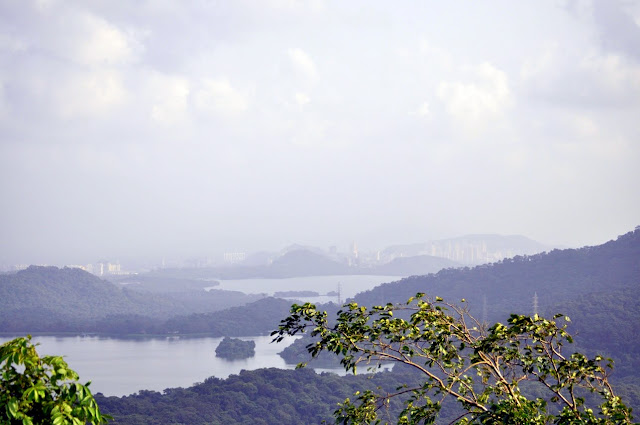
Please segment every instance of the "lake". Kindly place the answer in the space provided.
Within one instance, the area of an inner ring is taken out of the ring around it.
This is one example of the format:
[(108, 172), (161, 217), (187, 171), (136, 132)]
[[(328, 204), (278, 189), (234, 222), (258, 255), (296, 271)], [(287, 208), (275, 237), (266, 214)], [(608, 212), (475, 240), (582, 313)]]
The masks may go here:
[[(161, 391), (167, 388), (187, 387), (212, 376), (224, 378), (244, 370), (273, 367), (292, 370), (296, 365), (287, 365), (278, 353), (295, 340), (290, 338), (278, 344), (271, 344), (270, 336), (242, 337), (243, 340), (252, 340), (256, 342), (256, 355), (249, 359), (230, 361), (215, 357), (215, 349), (223, 338), (196, 337), (164, 338), (139, 338), (121, 339), (92, 336), (77, 337), (37, 336), (32, 339), (40, 345), (37, 352), (41, 355), (64, 355), (71, 368), (79, 374), (82, 382), (92, 381), (91, 388), (94, 393), (101, 392), (106, 395), (128, 395), (143, 390)], [(372, 288), (382, 283), (401, 279), (395, 276), (348, 275), (344, 276), (323, 276), (280, 279), (250, 279), (222, 281), (220, 285), (208, 289), (223, 289), (240, 291), (250, 294), (264, 294), (271, 295), (279, 291), (294, 291), (310, 290), (324, 295), (319, 297), (295, 297), (304, 301), (320, 303), (338, 302), (338, 296), (324, 296), (327, 292), (340, 290), (342, 302), (358, 293)], [(317, 369), (344, 374), (344, 369)], [(1, 343), (12, 338), (0, 336)]]
[[(225, 378), (232, 374), (237, 374), (242, 370), (250, 370), (273, 367), (284, 369), (293, 369), (296, 365), (287, 365), (278, 353), (293, 342), (296, 338), (289, 338), (277, 344), (271, 344), (270, 336), (244, 337), (239, 339), (256, 341), (255, 356), (248, 359), (228, 361), (215, 356), (215, 349), (223, 338), (150, 338), (122, 339), (80, 336), (72, 337), (34, 336), (33, 341), (40, 344), (37, 350), (39, 355), (63, 355), (71, 368), (78, 373), (82, 382), (92, 381), (91, 388), (94, 393), (101, 392), (106, 395), (127, 395), (143, 389), (161, 391), (166, 388), (187, 387), (197, 382), (201, 382), (211, 376)], [(2, 336), (0, 341), (4, 342), (13, 338)]]
[(340, 288), (341, 300), (343, 302), (359, 293), (373, 288), (383, 283), (399, 280), (403, 277), (395, 276), (357, 275), (338, 275), (336, 276), (317, 276), (274, 279), (254, 279), (220, 280), (220, 285), (204, 288), (208, 290), (217, 289), (239, 291), (248, 294), (265, 294), (272, 296), (275, 292), (288, 291), (313, 291), (322, 295), (318, 297), (287, 297), (287, 299), (298, 299), (306, 302), (321, 303), (333, 302), (338, 303), (338, 296), (326, 296), (327, 292), (336, 291)]

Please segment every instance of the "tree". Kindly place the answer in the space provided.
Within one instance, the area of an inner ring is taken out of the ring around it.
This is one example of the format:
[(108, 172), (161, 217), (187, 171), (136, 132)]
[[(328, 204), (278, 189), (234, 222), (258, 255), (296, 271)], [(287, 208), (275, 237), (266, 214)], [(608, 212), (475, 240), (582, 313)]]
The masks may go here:
[(488, 327), (470, 315), (463, 299), (461, 306), (448, 303), (437, 297), (432, 299), (419, 292), (405, 304), (367, 307), (352, 303), (343, 306), (333, 324), (329, 323), (326, 312), (318, 311), (313, 304), (293, 305), (288, 316), (272, 334), (274, 341), (280, 341), (287, 335), (295, 335), (310, 329), (316, 341), (306, 347), (313, 358), (324, 352), (338, 354), (346, 370), (355, 373), (361, 362), (376, 369), (383, 361), (405, 364), (424, 376), (420, 386), (398, 388), (395, 393), (385, 394), (369, 391), (358, 393), (355, 401), (345, 400), (334, 413), (338, 424), (382, 423), (378, 413), (395, 398), (403, 398), (403, 409), (398, 416), (398, 424), (434, 424), (445, 400), (453, 400), (462, 410), (450, 423), (469, 424), (631, 424), (631, 410), (615, 394), (608, 380), (608, 370), (612, 367), (611, 360), (597, 356), (591, 360), (581, 353), (563, 353), (563, 345), (573, 342), (566, 330), (568, 317), (557, 315), (550, 320), (535, 316), (511, 315), (506, 325), (501, 323)]
[(217, 357), (219, 357), (231, 360), (249, 358), (255, 356), (255, 341), (245, 341), (240, 339), (225, 337), (216, 348), (215, 352)]
[(90, 383), (83, 385), (78, 382), (79, 377), (77, 373), (70, 369), (61, 356), (39, 356), (29, 335), (6, 342), (0, 346), (0, 370), (2, 374), (0, 382), (0, 424), (15, 424), (30, 425), (49, 424), (58, 425), (69, 424), (78, 425), (89, 423), (96, 425), (106, 423), (110, 416), (101, 414), (89, 388)]

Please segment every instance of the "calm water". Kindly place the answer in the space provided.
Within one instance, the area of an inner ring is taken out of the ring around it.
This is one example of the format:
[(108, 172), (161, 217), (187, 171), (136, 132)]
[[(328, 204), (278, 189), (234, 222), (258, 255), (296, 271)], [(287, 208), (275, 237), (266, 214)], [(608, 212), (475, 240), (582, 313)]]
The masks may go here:
[[(231, 361), (220, 359), (215, 356), (215, 349), (223, 338), (193, 338), (121, 339), (98, 337), (70, 337), (38, 336), (33, 339), (39, 345), (38, 350), (39, 355), (64, 355), (71, 368), (78, 372), (82, 382), (92, 381), (91, 388), (94, 393), (101, 392), (106, 395), (127, 395), (142, 390), (162, 391), (166, 388), (186, 387), (212, 376), (224, 378), (244, 370), (273, 367), (292, 370), (296, 365), (287, 365), (278, 353), (295, 340), (291, 338), (278, 344), (270, 344), (271, 337), (265, 336), (240, 338), (256, 341), (256, 354), (253, 358)], [(357, 293), (374, 287), (382, 283), (398, 280), (397, 276), (323, 276), (282, 279), (252, 279), (223, 281), (215, 289), (235, 290), (253, 294), (264, 293), (270, 295), (277, 291), (308, 290), (323, 294), (340, 289), (343, 302)], [(311, 302), (338, 302), (337, 297), (320, 296), (302, 299)], [(336, 369), (331, 372), (344, 373), (344, 369)], [(0, 342), (12, 339), (0, 336)]]
[[(219, 285), (205, 289), (237, 290), (249, 294), (263, 294), (272, 295), (276, 292), (282, 291), (307, 290), (316, 292), (322, 295), (332, 291), (338, 291), (339, 286), (343, 303), (347, 298), (354, 297), (357, 293), (371, 289), (383, 283), (400, 280), (400, 276), (347, 275), (344, 276), (319, 276), (278, 279), (256, 279), (222, 280)], [(338, 302), (338, 296), (322, 296), (318, 297), (295, 297), (304, 301), (317, 303)]]
[[(278, 344), (270, 344), (271, 337), (267, 336), (239, 338), (245, 340), (252, 340), (256, 342), (256, 355), (252, 358), (242, 360), (228, 361), (215, 357), (215, 348), (223, 338), (136, 339), (119, 339), (96, 337), (67, 337), (37, 336), (32, 340), (40, 345), (37, 349), (39, 355), (64, 355), (70, 367), (78, 373), (82, 382), (92, 381), (91, 388), (94, 393), (101, 392), (107, 395), (127, 395), (143, 389), (161, 391), (166, 388), (186, 387), (212, 376), (224, 378), (244, 370), (273, 367), (292, 370), (296, 365), (287, 365), (277, 353), (293, 342), (293, 337)], [(0, 337), (2, 343), (12, 337)]]

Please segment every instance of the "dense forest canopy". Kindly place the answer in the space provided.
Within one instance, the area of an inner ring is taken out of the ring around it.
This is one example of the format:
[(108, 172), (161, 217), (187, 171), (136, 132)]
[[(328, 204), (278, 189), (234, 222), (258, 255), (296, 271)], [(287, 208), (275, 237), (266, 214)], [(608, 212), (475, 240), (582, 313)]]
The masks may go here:
[(460, 306), (449, 303), (437, 296), (431, 298), (420, 292), (405, 303), (365, 307), (354, 302), (343, 306), (334, 319), (311, 303), (292, 306), (290, 313), (273, 333), (275, 341), (309, 331), (314, 339), (306, 348), (314, 359), (324, 352), (340, 356), (340, 362), (348, 372), (364, 367), (375, 370), (385, 362), (409, 367), (423, 378), (417, 385), (400, 387), (396, 392), (364, 391), (345, 401), (334, 413), (338, 424), (378, 423), (382, 418), (378, 413), (393, 400), (401, 399), (404, 407), (395, 420), (400, 424), (437, 423), (446, 400), (455, 401), (463, 413), (450, 423), (461, 425), (470, 424), (521, 423), (541, 425), (563, 423), (615, 425), (631, 423), (631, 411), (614, 392), (609, 380), (610, 361), (599, 355), (590, 358), (565, 346), (574, 342), (572, 336), (566, 332), (568, 317), (558, 314), (549, 319), (538, 317), (512, 314), (505, 324), (498, 322), (492, 326), (472, 316), (462, 299)]

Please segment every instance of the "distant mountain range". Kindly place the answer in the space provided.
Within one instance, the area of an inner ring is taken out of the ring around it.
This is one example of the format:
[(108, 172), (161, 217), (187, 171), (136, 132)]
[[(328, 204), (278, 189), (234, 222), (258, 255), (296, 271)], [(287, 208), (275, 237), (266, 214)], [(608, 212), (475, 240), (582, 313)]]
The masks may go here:
[(515, 235), (507, 236), (487, 234), (488, 235), (471, 235), (422, 243), (390, 246), (381, 251), (362, 253), (355, 252), (342, 253), (332, 250), (326, 251), (317, 247), (293, 244), (276, 253), (258, 252), (247, 256), (242, 262), (224, 266), (196, 268), (166, 269), (155, 270), (153, 274), (157, 275), (190, 278), (212, 277), (225, 280), (255, 278), (280, 278), (310, 276), (343, 275), (386, 275), (407, 276), (433, 273), (445, 268), (451, 268), (495, 262), (518, 255), (532, 255), (552, 248), (522, 236)]
[[(253, 265), (240, 264), (228, 266), (197, 268), (159, 269), (142, 276), (154, 276), (158, 278), (202, 279), (206, 278), (226, 280), (258, 278), (283, 278), (313, 276), (346, 275), (375, 275), (408, 276), (416, 274), (424, 274), (436, 272), (444, 268), (457, 267), (463, 266), (453, 261), (442, 258), (424, 255), (398, 258), (387, 263), (359, 265), (354, 262), (350, 264), (318, 251), (302, 248), (288, 251), (270, 260), (269, 264)], [(267, 257), (261, 253), (261, 259)]]
[[(439, 263), (446, 267), (465, 265), (476, 265), (490, 263), (519, 255), (531, 255), (550, 250), (554, 247), (537, 242), (524, 236), (513, 235), (480, 234), (478, 235), (467, 235), (454, 238), (434, 240), (420, 243), (393, 245), (380, 251), (372, 252), (358, 253), (354, 245), (352, 252), (341, 253), (334, 250), (325, 251), (317, 247), (296, 244), (288, 246), (278, 253), (262, 252), (250, 255), (239, 265), (246, 266), (269, 265), (292, 252), (301, 251), (309, 251), (318, 255), (327, 257), (336, 262), (359, 268), (375, 269), (391, 262), (397, 258), (416, 257), (422, 257), (421, 263), (425, 263), (424, 257), (433, 257), (447, 259), (448, 263)], [(401, 275), (413, 274), (402, 271)], [(396, 265), (392, 270), (399, 270)], [(418, 269), (420, 273), (426, 271)]]

